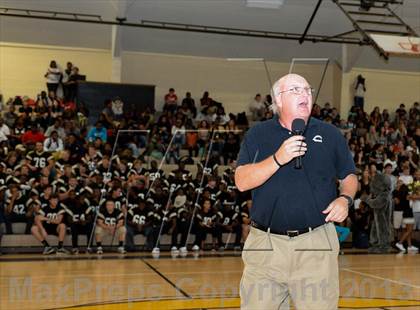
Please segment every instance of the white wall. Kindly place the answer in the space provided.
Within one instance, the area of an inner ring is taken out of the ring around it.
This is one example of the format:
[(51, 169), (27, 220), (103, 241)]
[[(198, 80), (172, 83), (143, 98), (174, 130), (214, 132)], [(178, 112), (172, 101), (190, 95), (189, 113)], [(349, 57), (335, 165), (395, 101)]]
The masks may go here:
[(80, 74), (87, 75), (87, 79), (91, 81), (102, 81), (106, 82), (111, 80), (111, 54), (109, 50), (80, 48), (60, 47), (41, 45), (34, 45), (0, 42), (0, 91), (6, 99), (17, 95), (34, 97), (42, 90), (46, 90), (46, 85), (44, 76), (51, 60), (55, 60), (61, 67), (65, 68), (67, 61), (70, 61), (79, 68)]
[(353, 103), (354, 89), (354, 85), (357, 75), (361, 74), (366, 80), (366, 85), (367, 91), (365, 95), (365, 111), (370, 112), (376, 106), (380, 106), (382, 111), (385, 107), (392, 113), (396, 110), (400, 103), (405, 103), (406, 107), (410, 107), (415, 101), (420, 102), (420, 72), (412, 72), (390, 71), (359, 68), (354, 68), (348, 73), (343, 73), (342, 84), (342, 97), (341, 95), (342, 108), (346, 117), (348, 111)]
[[(215, 58), (185, 56), (132, 52), (126, 52), (122, 54), (123, 61), (122, 76), (122, 82), (127, 83), (150, 84), (156, 85), (156, 105), (159, 109), (163, 104), (163, 98), (170, 87), (174, 87), (181, 100), (186, 91), (190, 91), (198, 103), (204, 91), (209, 91), (212, 98), (217, 101), (224, 103), (227, 112), (238, 112), (246, 110), (257, 92), (263, 95), (269, 93), (270, 85), (262, 61), (229, 61), (225, 59)], [(341, 84), (334, 77), (334, 65), (331, 65), (327, 72), (319, 97), (318, 102), (322, 104), (327, 101), (339, 103), (340, 89), (333, 90)], [(314, 87), (318, 88), (322, 73), (323, 66), (317, 65), (304, 65), (298, 64), (293, 71), (304, 75)], [(273, 82), (280, 77), (289, 72), (290, 63), (280, 63), (268, 62), (267, 64)]]
[[(159, 109), (163, 104), (163, 97), (171, 86), (175, 88), (181, 100), (187, 91), (191, 91), (198, 104), (203, 92), (207, 90), (215, 100), (223, 102), (228, 112), (236, 113), (247, 109), (249, 103), (257, 92), (266, 95), (269, 91), (269, 84), (262, 61), (242, 62), (230, 61), (220, 58), (215, 58), (132, 52), (125, 51), (121, 55), (122, 82), (127, 83), (156, 85), (156, 105)], [(32, 45), (0, 42), (0, 91), (6, 98), (18, 95), (35, 97), (45, 86), (44, 75), (50, 60), (54, 59), (63, 66), (70, 60), (80, 68), (82, 74), (86, 74), (90, 81), (110, 82), (112, 78), (112, 54), (110, 50)], [(366, 79), (367, 86), (366, 101), (366, 110), (371, 111), (375, 105), (387, 108), (392, 112), (402, 102), (409, 106), (415, 101), (420, 101), (420, 72), (389, 71), (360, 68), (354, 68), (348, 73), (343, 73), (335, 63), (329, 65), (318, 100), (321, 105), (328, 101), (338, 108), (342, 116), (346, 117), (353, 101), (353, 84), (357, 74), (362, 74)], [(323, 67), (319, 65), (300, 64), (292, 70), (306, 77), (314, 87), (318, 89)], [(289, 63), (267, 62), (272, 81), (289, 72), (290, 67)]]

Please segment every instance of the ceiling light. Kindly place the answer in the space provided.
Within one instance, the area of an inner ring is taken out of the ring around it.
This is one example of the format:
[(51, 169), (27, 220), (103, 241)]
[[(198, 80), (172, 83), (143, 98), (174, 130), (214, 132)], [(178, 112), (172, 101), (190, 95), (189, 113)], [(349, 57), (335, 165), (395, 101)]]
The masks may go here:
[(277, 9), (281, 7), (283, 5), (284, 1), (285, 0), (247, 0), (245, 4), (249, 7), (262, 8), (273, 9)]

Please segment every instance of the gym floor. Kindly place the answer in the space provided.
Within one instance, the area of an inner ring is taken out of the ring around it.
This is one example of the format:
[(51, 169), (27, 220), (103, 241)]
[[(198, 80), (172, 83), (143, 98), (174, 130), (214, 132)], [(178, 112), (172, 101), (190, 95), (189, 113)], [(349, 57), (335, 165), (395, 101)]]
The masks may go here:
[[(95, 254), (63, 255), (42, 256), (37, 254), (25, 255), (4, 255), (0, 257), (0, 309), (6, 309), (188, 309), (238, 309), (240, 305), (238, 289), (243, 267), (240, 253), (234, 252), (215, 253), (211, 252), (203, 252), (196, 256), (191, 252), (185, 257), (173, 257), (167, 252), (162, 252), (159, 258), (154, 258), (146, 253), (121, 255), (109, 253), (99, 256)], [(340, 309), (400, 309), (409, 310), (420, 309), (420, 254), (408, 254), (370, 255), (351, 252), (339, 256), (340, 270)]]

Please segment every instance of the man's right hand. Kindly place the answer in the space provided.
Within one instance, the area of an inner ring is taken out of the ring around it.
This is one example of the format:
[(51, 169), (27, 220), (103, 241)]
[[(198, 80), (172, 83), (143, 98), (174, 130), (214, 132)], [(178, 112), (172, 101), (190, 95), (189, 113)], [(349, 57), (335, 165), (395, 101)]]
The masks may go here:
[(307, 149), (307, 145), (304, 141), (305, 137), (298, 135), (294, 135), (283, 142), (279, 149), (275, 154), (276, 159), (278, 160), (281, 165), (284, 165), (291, 161), (294, 157), (302, 156), (306, 153)]

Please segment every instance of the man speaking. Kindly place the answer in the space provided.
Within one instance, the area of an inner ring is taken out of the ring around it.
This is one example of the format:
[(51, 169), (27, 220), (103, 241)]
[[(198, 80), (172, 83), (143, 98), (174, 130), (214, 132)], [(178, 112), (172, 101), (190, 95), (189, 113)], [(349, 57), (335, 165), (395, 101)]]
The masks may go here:
[[(338, 256), (339, 246), (333, 222), (341, 222), (345, 220), (357, 188), (354, 163), (345, 139), (338, 129), (331, 125), (310, 117), (311, 113), (313, 90), (304, 78), (295, 74), (287, 74), (273, 85), (274, 110), (277, 115), (273, 119), (258, 123), (248, 131), (244, 138), (239, 155), (235, 178), (236, 185), (240, 191), (252, 190), (253, 205), (251, 209), (251, 230), (245, 244), (243, 253), (244, 269), (240, 287), (241, 309), (289, 309), (289, 296), (298, 310), (322, 310), (337, 309), (339, 293), (338, 270)], [(337, 196), (337, 179), (341, 181)]]

